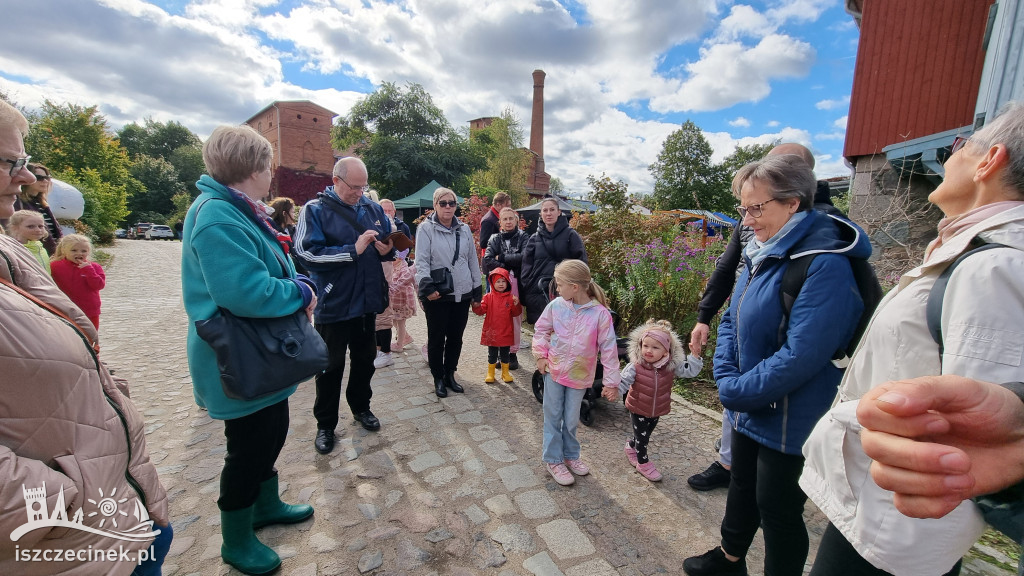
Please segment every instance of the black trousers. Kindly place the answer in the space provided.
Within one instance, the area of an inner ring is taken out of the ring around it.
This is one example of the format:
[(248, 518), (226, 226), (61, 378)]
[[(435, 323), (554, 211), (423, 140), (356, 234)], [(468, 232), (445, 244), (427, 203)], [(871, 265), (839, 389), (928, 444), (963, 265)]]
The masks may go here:
[(224, 432), (226, 440), (226, 454), (220, 480), (220, 494), (218, 506), (223, 512), (248, 508), (254, 504), (259, 493), (260, 484), (278, 474), (274, 465), (285, 443), (289, 425), (288, 401), (286, 399), (251, 414), (238, 418), (224, 421)]
[(427, 345), (428, 353), (428, 362), (432, 376), (437, 379), (457, 370), (463, 343), (463, 334), (467, 324), (470, 305), (470, 298), (457, 302), (441, 299), (433, 301), (425, 300), (423, 306), (427, 323), (428, 335)]
[(646, 417), (630, 413), (633, 430), (633, 439), (628, 442), (637, 451), (637, 461), (641, 464), (648, 462), (649, 459), (647, 450), (651, 434), (656, 426), (660, 418), (656, 417)]
[(392, 328), (378, 330), (375, 332), (376, 346), (380, 348), (381, 352), (387, 353), (391, 353), (391, 348)]
[(361, 317), (334, 323), (317, 324), (316, 328), (329, 349), (329, 368), (315, 378), (316, 396), (313, 410), (318, 429), (334, 431), (338, 422), (342, 379), (344, 375), (346, 351), (349, 351), (350, 369), (346, 398), (352, 413), (356, 414), (370, 409), (370, 402), (372, 395), (371, 380), (375, 372), (373, 362), (376, 356), (375, 333), (375, 314), (368, 314)]
[(759, 526), (763, 529), (765, 545), (765, 576), (801, 576), (808, 553), (809, 541), (802, 513), (807, 498), (797, 483), (805, 461), (801, 455), (789, 455), (766, 447), (737, 431), (732, 436), (732, 468), (725, 515), (721, 528), (723, 550), (733, 556), (745, 557)]
[(496, 347), (498, 346), (488, 346), (488, 364), (495, 364), (500, 357), (500, 362), (507, 364), (510, 360), (510, 346)]
[[(834, 525), (830, 522), (824, 532), (810, 576), (894, 576), (888, 572), (877, 568), (864, 559)], [(961, 570), (962, 560), (958, 560), (951, 570), (943, 576), (958, 576)]]

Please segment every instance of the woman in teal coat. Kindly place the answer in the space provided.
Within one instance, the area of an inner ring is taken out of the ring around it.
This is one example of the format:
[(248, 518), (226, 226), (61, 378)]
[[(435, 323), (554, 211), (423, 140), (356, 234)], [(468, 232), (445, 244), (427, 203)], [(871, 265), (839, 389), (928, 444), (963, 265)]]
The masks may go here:
[(287, 254), (286, 240), (273, 227), (261, 201), (268, 195), (271, 178), (272, 147), (268, 141), (249, 126), (224, 126), (216, 128), (202, 148), (207, 173), (196, 183), (201, 193), (188, 210), (183, 231), (182, 276), (184, 306), (189, 317), (188, 356), (196, 403), (207, 410), (212, 418), (224, 420), (226, 443), (225, 463), (221, 474), (218, 504), (221, 511), (222, 560), (246, 574), (265, 574), (277, 569), (282, 562), (275, 552), (255, 538), (254, 529), (271, 524), (297, 523), (313, 515), (312, 506), (283, 504), (278, 497), (278, 477), (274, 464), (284, 444), (289, 424), (288, 398), (296, 387), (250, 401), (227, 398), (223, 391), (214, 350), (196, 334), (195, 322), (213, 317), (221, 307), (240, 317), (283, 317), (305, 308), (310, 314), (316, 304), (314, 284), (296, 272)]

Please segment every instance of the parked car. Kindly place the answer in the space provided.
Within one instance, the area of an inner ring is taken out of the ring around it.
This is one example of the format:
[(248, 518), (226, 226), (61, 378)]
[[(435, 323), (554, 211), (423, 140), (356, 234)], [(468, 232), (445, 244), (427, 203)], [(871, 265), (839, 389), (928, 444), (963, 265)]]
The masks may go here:
[(172, 240), (175, 238), (174, 233), (169, 226), (163, 225), (152, 225), (145, 233), (145, 239), (150, 240), (161, 239)]
[(122, 228), (119, 228), (114, 231), (114, 235), (115, 237), (120, 239), (124, 239), (128, 237), (128, 231)]
[(142, 239), (146, 237), (145, 235), (148, 230), (154, 224), (150, 223), (138, 223), (132, 227), (129, 232), (129, 238), (138, 239)]

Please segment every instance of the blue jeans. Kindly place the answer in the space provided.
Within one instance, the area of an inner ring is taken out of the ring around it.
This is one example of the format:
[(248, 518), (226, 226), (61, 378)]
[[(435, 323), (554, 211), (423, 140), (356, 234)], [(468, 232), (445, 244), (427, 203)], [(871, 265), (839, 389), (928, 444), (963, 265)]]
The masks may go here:
[(154, 557), (149, 559), (138, 565), (132, 573), (132, 576), (160, 576), (162, 571), (162, 566), (170, 547), (173, 536), (173, 530), (169, 522), (165, 528), (154, 524), (154, 528), (158, 529), (162, 532), (155, 537), (150, 549), (154, 552)]
[(586, 389), (573, 389), (554, 382), (548, 372), (544, 377), (544, 394), (543, 409), (544, 413), (543, 434), (543, 449), (542, 458), (545, 463), (561, 463), (565, 460), (579, 459), (580, 455), (580, 444), (576, 437), (577, 428), (579, 423), (581, 405)]

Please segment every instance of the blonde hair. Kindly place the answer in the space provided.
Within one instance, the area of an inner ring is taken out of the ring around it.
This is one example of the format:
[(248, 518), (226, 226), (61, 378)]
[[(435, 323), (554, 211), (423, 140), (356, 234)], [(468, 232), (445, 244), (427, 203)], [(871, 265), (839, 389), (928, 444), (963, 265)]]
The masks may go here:
[(45, 220), (41, 214), (32, 210), (19, 210), (14, 212), (12, 216), (9, 218), (8, 225), (9, 228), (20, 228), (23, 222), (33, 217), (38, 218), (44, 225), (44, 234), (43, 238), (47, 237), (49, 233), (48, 229), (45, 225)]
[(57, 261), (63, 259), (68, 259), (72, 249), (76, 244), (83, 243), (89, 247), (90, 257), (92, 252), (92, 245), (90, 239), (84, 235), (76, 234), (70, 234), (62, 237), (59, 241), (50, 261)]
[(0, 98), (0, 128), (12, 125), (20, 133), (23, 139), (29, 133), (29, 126), (25, 117), (19, 110)]
[(269, 141), (250, 126), (246, 125), (237, 126), (220, 126), (215, 129), (202, 147), (202, 155), (207, 172), (217, 182), (227, 185), (243, 182), (254, 174), (262, 172), (270, 166), (274, 151)]
[(435, 205), (439, 201), (446, 196), (450, 194), (453, 200), (458, 201), (457, 197), (453, 190), (443, 187), (438, 187), (434, 192), (432, 198)]
[(607, 299), (603, 290), (597, 283), (593, 281), (590, 270), (587, 264), (581, 260), (567, 259), (559, 263), (554, 270), (554, 277), (559, 280), (567, 283), (576, 284), (586, 288), (586, 292), (591, 298), (595, 299), (604, 307), (608, 307)]
[(649, 319), (648, 321), (635, 329), (629, 334), (628, 356), (631, 363), (638, 363), (642, 360), (641, 349), (643, 338), (653, 331), (661, 332), (667, 335), (670, 345), (668, 352), (670, 359), (667, 365), (673, 371), (686, 357), (680, 338), (674, 331), (670, 322), (666, 320)]

